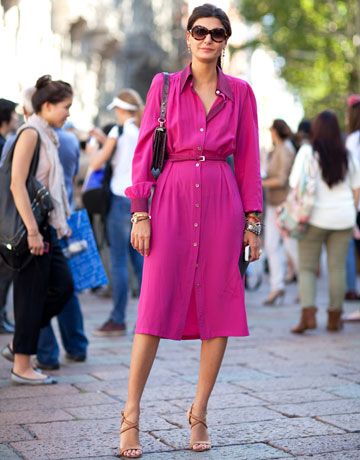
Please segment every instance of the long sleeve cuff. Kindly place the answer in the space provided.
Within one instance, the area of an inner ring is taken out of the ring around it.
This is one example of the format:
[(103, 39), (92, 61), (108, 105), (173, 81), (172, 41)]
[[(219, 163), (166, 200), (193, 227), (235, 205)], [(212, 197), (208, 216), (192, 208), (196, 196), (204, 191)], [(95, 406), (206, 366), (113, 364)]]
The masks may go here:
[(132, 198), (131, 201), (131, 213), (138, 212), (148, 212), (148, 203), (149, 199), (147, 198)]

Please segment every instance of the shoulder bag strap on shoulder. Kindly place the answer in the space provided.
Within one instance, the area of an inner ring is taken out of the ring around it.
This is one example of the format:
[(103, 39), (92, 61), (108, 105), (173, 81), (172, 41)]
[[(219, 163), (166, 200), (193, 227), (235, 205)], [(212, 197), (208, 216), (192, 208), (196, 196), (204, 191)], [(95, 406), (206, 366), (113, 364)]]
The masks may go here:
[(166, 120), (166, 116), (167, 106), (169, 91), (170, 82), (169, 73), (167, 72), (163, 72), (164, 84), (163, 82), (162, 94), (160, 111), (160, 115), (159, 122), (163, 125), (165, 124)]
[(40, 151), (40, 147), (41, 141), (40, 136), (38, 132), (35, 128), (31, 127), (25, 127), (18, 133), (6, 157), (4, 161), (4, 164), (11, 165), (16, 145), (20, 137), (21, 133), (27, 129), (32, 129), (36, 131), (38, 137), (37, 138), (37, 142), (35, 148), (34, 153), (30, 167), (29, 171), (29, 175), (35, 175), (38, 166)]

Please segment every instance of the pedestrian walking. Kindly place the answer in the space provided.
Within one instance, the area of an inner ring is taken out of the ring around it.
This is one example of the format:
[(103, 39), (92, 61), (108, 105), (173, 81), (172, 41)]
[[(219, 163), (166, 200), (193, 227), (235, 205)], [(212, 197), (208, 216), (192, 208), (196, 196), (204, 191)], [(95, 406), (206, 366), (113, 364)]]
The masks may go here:
[(348, 153), (344, 144), (336, 114), (330, 111), (324, 111), (317, 116), (312, 125), (311, 145), (304, 145), (298, 152), (290, 178), (290, 184), (293, 188), (302, 180), (301, 175), (305, 169), (304, 162), (308, 157), (319, 165), (319, 173), (316, 181), (317, 185), (313, 209), (310, 217), (308, 229), (299, 241), (299, 277), (300, 299), (302, 310), (300, 321), (298, 325), (291, 330), (295, 333), (302, 333), (308, 329), (316, 329), (316, 280), (322, 246), (325, 244), (327, 252), (329, 287), (329, 301), (327, 330), (332, 331), (337, 331), (341, 329), (342, 323), (341, 317), (345, 291), (345, 261), (349, 242), (355, 222), (359, 196), (360, 178), (359, 161)]
[(139, 94), (134, 89), (123, 89), (108, 107), (110, 110), (115, 109), (117, 118), (122, 130), (119, 136), (119, 126), (115, 125), (110, 132), (102, 150), (91, 157), (89, 166), (94, 170), (98, 170), (110, 160), (112, 169), (110, 188), (111, 193), (109, 210), (106, 216), (106, 232), (108, 237), (110, 249), (112, 293), (113, 301), (113, 308), (108, 319), (104, 324), (94, 331), (94, 336), (118, 336), (126, 333), (126, 308), (128, 300), (128, 287), (129, 283), (128, 262), (129, 250), (132, 263), (140, 286), (142, 277), (143, 257), (132, 248), (129, 248), (130, 230), (130, 200), (125, 194), (125, 189), (131, 185), (131, 170), (134, 153), (138, 138), (140, 122), (143, 109), (143, 102)]
[[(259, 234), (261, 230), (259, 215), (262, 209), (262, 194), (260, 174), (257, 118), (255, 98), (249, 84), (242, 80), (224, 74), (221, 68), (221, 57), (224, 53), (231, 30), (229, 18), (223, 10), (212, 5), (206, 4), (194, 9), (188, 21), (186, 36), (187, 46), (191, 56), (191, 64), (181, 71), (170, 75), (166, 120), (167, 136), (167, 161), (156, 183), (151, 173), (153, 133), (158, 124), (163, 83), (163, 74), (154, 76), (148, 95), (133, 164), (133, 185), (125, 191), (131, 200), (132, 222), (131, 243), (145, 257), (143, 276), (130, 368), (127, 402), (122, 413), (120, 448), (120, 455), (127, 457), (139, 457), (142, 453), (139, 441), (140, 400), (157, 351), (160, 338), (179, 340), (198, 339), (202, 340), (198, 382), (195, 398), (187, 415), (191, 427), (190, 448), (196, 452), (211, 449), (206, 420), (207, 405), (224, 355), (228, 336), (248, 336), (248, 331), (244, 301), (244, 287), (238, 266), (243, 244), (250, 245), (252, 261), (259, 258), (260, 248)], [(230, 153), (234, 155), (235, 176), (226, 160)], [(153, 185), (155, 187), (149, 215), (148, 203)]]
[[(347, 121), (348, 135), (346, 141), (346, 147), (351, 155), (357, 159), (360, 163), (360, 94), (354, 94), (349, 96), (347, 103)], [(354, 233), (354, 238), (350, 238), (349, 250), (347, 260), (347, 283), (348, 289), (345, 298), (348, 300), (353, 300), (360, 301), (360, 296), (356, 289), (357, 270), (356, 263), (356, 257), (355, 246), (359, 255), (360, 251), (360, 233), (359, 229), (360, 221), (360, 212), (358, 208), (357, 215), (357, 224)], [(344, 321), (360, 321), (360, 309), (344, 317)]]
[[(17, 129), (18, 125), (18, 117), (15, 111), (17, 104), (12, 101), (4, 99), (0, 99), (0, 165), (5, 155), (7, 138), (11, 132)], [(0, 334), (12, 334), (14, 331), (14, 325), (9, 320), (7, 314), (6, 307), (8, 292), (12, 282), (12, 273), (0, 257)]]
[[(58, 139), (52, 127), (61, 127), (69, 114), (73, 93), (70, 85), (61, 81), (52, 81), (51, 76), (43, 76), (36, 82), (36, 90), (32, 98), (33, 107), (35, 112), (20, 129), (12, 158), (11, 189), (15, 204), (27, 230), (28, 251), (34, 256), (24, 268), (15, 272), (14, 281), (15, 332), (13, 342), (5, 348), (1, 354), (14, 362), (10, 378), (17, 383), (36, 385), (57, 383), (54, 379), (33, 369), (31, 362), (31, 355), (36, 354), (40, 329), (48, 324), (51, 318), (59, 313), (73, 292), (73, 283), (70, 271), (56, 239), (70, 234), (67, 221), (69, 209), (62, 169), (57, 152)], [(30, 166), (39, 137), (41, 142), (39, 160), (36, 175), (37, 180), (49, 189), (54, 208), (50, 213), (47, 225), (39, 229), (32, 210), (26, 186)]]
[[(82, 362), (86, 360), (87, 352), (88, 340), (85, 334), (83, 317), (79, 300), (77, 295), (74, 292), (71, 297), (57, 316), (61, 339), (66, 352), (66, 356), (67, 360), (75, 362)], [(59, 140), (59, 145), (58, 149), (60, 161), (64, 172), (64, 177), (67, 194), (71, 209), (74, 209), (73, 196), (73, 190), (74, 178), (78, 171), (79, 165), (80, 149), (79, 142), (75, 134), (63, 128), (54, 128)], [(52, 370), (59, 369), (60, 365), (59, 360), (60, 351), (58, 343), (51, 324), (41, 329), (37, 351), (37, 367), (46, 370)]]
[(263, 305), (271, 306), (282, 301), (285, 293), (285, 287), (287, 268), (286, 256), (290, 259), (290, 263), (292, 268), (289, 280), (297, 274), (298, 267), (297, 246), (297, 241), (293, 238), (282, 235), (276, 223), (277, 211), (277, 207), (286, 199), (289, 189), (289, 177), (295, 156), (295, 150), (290, 140), (292, 136), (292, 132), (286, 122), (281, 119), (275, 119), (270, 129), (272, 139), (274, 147), (268, 154), (266, 165), (266, 176), (262, 182), (265, 192), (266, 211), (265, 216), (265, 237), (264, 244), (269, 267), (270, 285), (270, 292)]

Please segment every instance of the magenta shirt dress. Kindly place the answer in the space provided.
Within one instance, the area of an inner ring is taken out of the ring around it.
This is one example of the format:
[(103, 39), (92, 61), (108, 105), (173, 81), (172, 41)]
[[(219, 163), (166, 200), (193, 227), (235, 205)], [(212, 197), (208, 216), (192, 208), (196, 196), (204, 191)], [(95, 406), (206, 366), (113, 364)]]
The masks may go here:
[[(158, 122), (163, 81), (163, 74), (156, 74), (149, 91), (133, 161), (132, 177), (133, 185), (124, 191), (131, 200), (132, 211), (147, 211), (151, 191), (154, 187), (150, 208), (151, 220), (150, 256), (145, 256), (136, 332), (171, 339), (210, 339), (215, 337), (248, 336), (248, 330), (244, 300), (244, 285), (238, 265), (244, 235), (245, 211), (262, 211), (262, 191), (260, 175), (257, 115), (255, 98), (250, 87), (245, 81), (226, 75), (218, 68), (217, 98), (208, 114), (192, 85), (191, 64), (182, 71), (171, 74), (166, 123), (168, 134), (167, 149), (169, 157), (159, 178), (155, 180), (151, 173), (153, 134)], [(234, 157), (235, 174), (225, 160), (231, 153)]]

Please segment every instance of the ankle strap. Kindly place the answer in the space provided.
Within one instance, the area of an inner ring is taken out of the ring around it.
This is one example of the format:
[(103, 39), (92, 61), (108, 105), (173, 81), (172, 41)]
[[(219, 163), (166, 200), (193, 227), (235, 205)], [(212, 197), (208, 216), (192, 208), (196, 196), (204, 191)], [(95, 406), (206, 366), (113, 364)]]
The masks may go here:
[[(191, 427), (192, 428), (199, 424), (201, 424), (207, 429), (208, 427), (206, 423), (206, 419), (205, 417), (201, 417), (194, 414), (193, 413), (193, 405), (192, 403), (189, 413), (188, 420)], [(195, 421), (196, 422), (192, 422), (191, 419), (194, 419)]]
[[(121, 423), (121, 427), (120, 434), (121, 434), (131, 429), (136, 429), (138, 432), (139, 430), (139, 426), (138, 422), (132, 422), (127, 419), (125, 415), (124, 411), (121, 411), (122, 419)], [(128, 426), (123, 428), (122, 427), (122, 426), (124, 423)]]

